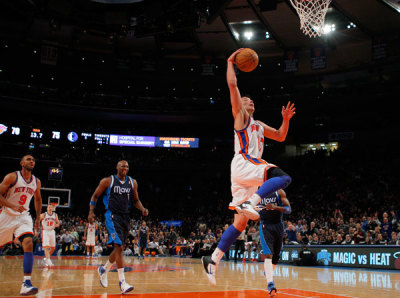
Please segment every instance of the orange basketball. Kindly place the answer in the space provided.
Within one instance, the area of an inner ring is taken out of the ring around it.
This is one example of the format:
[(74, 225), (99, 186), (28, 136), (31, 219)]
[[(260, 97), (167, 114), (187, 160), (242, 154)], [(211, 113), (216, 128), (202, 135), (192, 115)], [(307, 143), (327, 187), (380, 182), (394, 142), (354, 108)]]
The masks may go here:
[(245, 48), (235, 56), (235, 63), (238, 68), (242, 71), (245, 72), (250, 72), (254, 70), (257, 67), (259, 60), (257, 53), (253, 50), (249, 48)]

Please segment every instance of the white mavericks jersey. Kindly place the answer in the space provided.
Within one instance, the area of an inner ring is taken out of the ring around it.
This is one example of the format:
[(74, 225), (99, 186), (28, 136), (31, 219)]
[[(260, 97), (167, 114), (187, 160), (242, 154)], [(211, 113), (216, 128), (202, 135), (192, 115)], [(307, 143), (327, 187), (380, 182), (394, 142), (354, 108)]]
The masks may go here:
[(29, 214), (29, 205), (32, 198), (37, 188), (37, 180), (35, 176), (31, 175), (30, 181), (26, 181), (22, 175), (20, 171), (16, 171), (17, 179), (14, 185), (9, 188), (5, 197), (6, 200), (14, 204), (23, 206), (26, 210), (21, 213), (15, 211), (10, 208), (4, 206), (4, 209), (8, 214), (15, 215)]
[(241, 154), (246, 160), (256, 158), (254, 159), (259, 159), (262, 157), (264, 146), (264, 142), (263, 127), (259, 123), (249, 116), (249, 120), (245, 128), (241, 130), (235, 130), (234, 145), (235, 155)]
[(56, 221), (56, 214), (54, 211), (50, 216), (46, 211), (44, 219), (42, 221), (42, 228), (45, 230), (53, 230), (55, 229)]
[(88, 223), (87, 237), (89, 238), (90, 237), (95, 237), (96, 228), (96, 224), (95, 223), (93, 224)]

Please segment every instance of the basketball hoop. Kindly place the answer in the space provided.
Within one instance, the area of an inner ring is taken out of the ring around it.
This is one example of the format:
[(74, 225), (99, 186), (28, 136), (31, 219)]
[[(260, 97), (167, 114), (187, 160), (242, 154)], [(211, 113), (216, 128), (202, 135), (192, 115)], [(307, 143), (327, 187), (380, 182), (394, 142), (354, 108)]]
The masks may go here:
[(332, 0), (290, 0), (291, 4), (296, 10), (299, 16), (300, 20), (300, 28), (303, 32), (305, 34), (311, 37), (315, 37), (323, 35), (325, 18), (329, 5)]
[(57, 205), (59, 204), (57, 203), (51, 203), (49, 204), (53, 206), (53, 210), (55, 210)]

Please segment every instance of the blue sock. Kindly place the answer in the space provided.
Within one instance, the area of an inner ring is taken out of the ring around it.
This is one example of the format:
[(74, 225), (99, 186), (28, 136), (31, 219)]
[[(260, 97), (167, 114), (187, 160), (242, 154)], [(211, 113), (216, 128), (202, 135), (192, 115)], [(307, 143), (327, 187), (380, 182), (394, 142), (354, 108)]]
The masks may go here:
[(276, 191), (286, 188), (291, 182), (292, 180), (290, 176), (284, 175), (286, 176), (275, 177), (266, 180), (260, 187), (257, 191), (256, 193), (262, 198), (264, 198)]
[(235, 241), (237, 238), (241, 233), (241, 232), (236, 229), (234, 225), (230, 225), (226, 231), (222, 234), (220, 242), (218, 243), (218, 247), (221, 251), (226, 252), (231, 246)]
[(31, 274), (32, 272), (34, 258), (33, 256), (33, 252), (26, 252), (24, 253), (23, 264), (23, 269), (25, 274)]

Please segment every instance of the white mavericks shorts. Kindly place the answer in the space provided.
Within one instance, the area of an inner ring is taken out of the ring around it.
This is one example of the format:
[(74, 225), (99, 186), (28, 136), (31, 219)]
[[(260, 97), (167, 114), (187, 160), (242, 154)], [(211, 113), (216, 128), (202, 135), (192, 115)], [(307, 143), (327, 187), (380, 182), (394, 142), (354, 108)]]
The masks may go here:
[(56, 246), (56, 237), (54, 229), (50, 230), (44, 230), (43, 228), (42, 233), (42, 247), (45, 248), (55, 248)]
[(33, 234), (33, 222), (31, 217), (28, 212), (23, 213), (20, 215), (12, 215), (7, 212), (7, 210), (3, 210), (0, 214), (0, 247), (4, 245), (13, 241), (13, 237), (18, 238), (25, 234)]
[(255, 158), (246, 154), (236, 154), (231, 163), (231, 181), (232, 201), (229, 205), (232, 210), (235, 206), (242, 203), (250, 198), (267, 179), (267, 170), (273, 167), (276, 167), (276, 165), (268, 163), (261, 159)]

